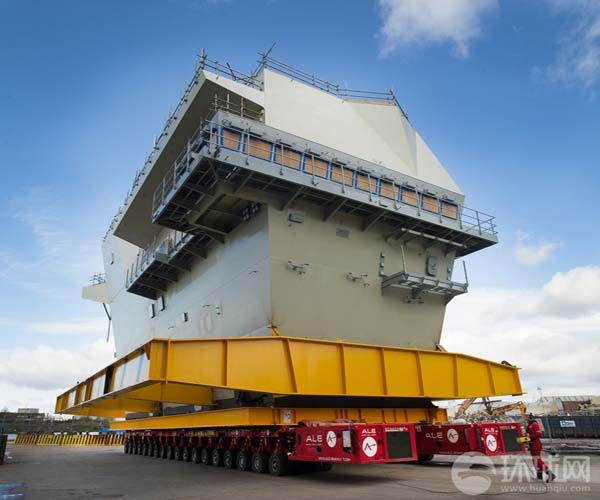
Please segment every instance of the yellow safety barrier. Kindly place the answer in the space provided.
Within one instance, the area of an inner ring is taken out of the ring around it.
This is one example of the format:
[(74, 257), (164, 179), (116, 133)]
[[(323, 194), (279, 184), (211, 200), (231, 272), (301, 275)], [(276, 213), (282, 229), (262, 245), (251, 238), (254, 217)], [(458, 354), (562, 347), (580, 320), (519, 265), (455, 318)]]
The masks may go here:
[(112, 433), (108, 434), (21, 434), (17, 435), (14, 444), (19, 445), (63, 446), (116, 446), (124, 444), (124, 434), (119, 434)]

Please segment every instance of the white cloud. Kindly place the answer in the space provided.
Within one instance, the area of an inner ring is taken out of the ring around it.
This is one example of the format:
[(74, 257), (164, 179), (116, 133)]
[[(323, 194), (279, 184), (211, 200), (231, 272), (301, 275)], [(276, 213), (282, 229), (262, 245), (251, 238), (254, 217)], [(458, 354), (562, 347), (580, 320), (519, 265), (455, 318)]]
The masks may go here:
[(447, 349), (471, 354), (498, 361), (506, 360), (521, 367), (520, 375), (524, 390), (529, 393), (529, 399), (537, 397), (536, 387), (542, 387), (545, 394), (596, 393), (600, 391), (600, 272), (599, 265), (572, 269), (566, 272), (555, 274), (544, 286), (534, 289), (510, 289), (506, 288), (474, 289), (469, 294), (457, 298), (449, 304), (442, 343)]
[(578, 267), (565, 272), (556, 273), (552, 278), (542, 289), (542, 299), (540, 310), (548, 314), (572, 317), (578, 317), (591, 313), (600, 311), (600, 266), (588, 266), (586, 267)]
[(549, 78), (550, 80), (568, 85), (577, 85), (589, 90), (600, 81), (600, 0), (552, 0), (551, 4), (557, 14), (566, 19), (568, 23), (558, 41), (558, 50), (553, 63), (545, 68), (533, 68), (538, 72)]
[(483, 16), (496, 8), (497, 4), (496, 0), (379, 0), (378, 4), (383, 24), (380, 30), (380, 34), (383, 40), (382, 55), (386, 55), (402, 44), (418, 43), (429, 44), (450, 43), (454, 54), (460, 57), (469, 57), (469, 44), (471, 40), (481, 35)]
[(8, 349), (0, 349), (0, 392), (1, 396), (0, 407), (6, 406), (12, 409), (19, 407), (38, 407), (47, 412), (52, 410), (56, 396), (114, 361), (114, 345), (99, 339), (95, 342), (86, 344), (75, 350), (60, 349), (46, 345), (39, 345), (31, 348), (19, 347)]
[(59, 321), (20, 321), (0, 319), (0, 328), (7, 331), (11, 330), (13, 334), (17, 332), (38, 333), (48, 335), (90, 335), (101, 336), (106, 334), (108, 326), (107, 318), (99, 316), (94, 318), (78, 319)]
[(553, 253), (561, 244), (554, 242), (539, 241), (538, 243), (528, 243), (530, 236), (524, 233), (520, 232), (517, 235), (517, 243), (515, 249), (515, 256), (520, 263), (530, 267), (533, 267), (549, 259)]

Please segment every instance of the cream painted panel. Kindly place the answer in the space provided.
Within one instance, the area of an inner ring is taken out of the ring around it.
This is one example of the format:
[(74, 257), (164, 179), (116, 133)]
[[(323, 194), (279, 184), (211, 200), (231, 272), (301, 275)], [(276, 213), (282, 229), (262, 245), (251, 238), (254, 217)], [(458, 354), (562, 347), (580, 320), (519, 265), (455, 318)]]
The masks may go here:
[(416, 137), (417, 167), (419, 178), (435, 185), (445, 187), (451, 190), (462, 194), (461, 190), (449, 174), (443, 167), (440, 162), (418, 133), (417, 132)]
[(102, 245), (102, 249), (105, 273), (108, 287), (108, 299), (110, 303), (114, 298), (125, 286), (126, 272), (127, 268), (135, 258), (139, 249), (138, 247), (109, 233), (104, 241)]
[(332, 95), (269, 70), (264, 70), (265, 86), (265, 121), (268, 125), (333, 148), (369, 161), (379, 163), (387, 167), (412, 176), (416, 175), (415, 167), (396, 155), (374, 129), (367, 124), (354, 109), (352, 105)]
[(376, 104), (365, 102), (347, 101), (347, 105), (351, 107), (364, 121), (366, 126), (371, 127), (390, 149), (404, 164), (409, 165), (414, 176), (418, 174), (416, 151), (415, 136), (416, 132), (397, 107), (395, 106)]
[(82, 290), (82, 298), (88, 300), (103, 303), (109, 302), (108, 287), (108, 283), (99, 283), (84, 287)]
[(386, 167), (461, 194), (461, 190), (397, 107), (379, 104), (343, 100), (333, 95), (266, 69), (264, 75), (265, 87), (264, 100), (266, 124), (369, 161), (378, 163)]
[[(279, 327), (284, 335), (312, 337), (432, 349), (439, 343), (445, 308), (443, 298), (425, 294), (422, 304), (409, 304), (404, 301), (409, 292), (393, 288), (381, 292), (381, 279), (378, 275), (379, 257), (380, 251), (385, 253), (385, 272), (389, 275), (402, 270), (402, 254), (399, 246), (386, 243), (378, 227), (365, 232), (360, 231), (359, 221), (349, 216), (338, 217), (324, 224), (320, 213), (304, 210), (306, 221), (302, 224), (287, 223), (287, 213), (272, 209), (269, 213), (269, 229), (271, 261), (273, 324)], [(436, 255), (439, 260), (439, 278), (446, 278), (446, 268), (452, 266), (453, 254), (445, 256), (441, 248), (433, 247), (426, 252), (415, 241), (405, 245), (405, 257), (408, 271), (423, 274), (427, 255)], [(296, 263), (308, 263), (307, 271), (304, 275), (290, 270), (287, 264), (290, 260)], [(351, 281), (346, 276), (349, 272), (368, 275), (364, 281)], [(336, 228), (350, 229), (348, 239), (336, 236)]]
[(224, 88), (254, 102), (263, 107), (263, 92), (259, 90), (237, 82), (225, 77), (216, 74), (204, 69), (203, 73), (206, 80), (211, 81)]
[(349, 103), (363, 119), (368, 126), (372, 127), (396, 155), (406, 163), (413, 165), (415, 177), (430, 183), (447, 189), (462, 195), (460, 188), (440, 163), (420, 136), (395, 106), (387, 106), (358, 102)]

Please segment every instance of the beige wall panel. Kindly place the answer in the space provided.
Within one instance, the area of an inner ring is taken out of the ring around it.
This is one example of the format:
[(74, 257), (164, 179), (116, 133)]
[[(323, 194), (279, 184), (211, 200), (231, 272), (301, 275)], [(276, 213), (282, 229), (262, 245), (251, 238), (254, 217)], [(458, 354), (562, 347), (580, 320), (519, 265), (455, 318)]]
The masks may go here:
[[(385, 242), (382, 230), (377, 226), (366, 232), (360, 230), (360, 221), (349, 216), (335, 217), (329, 222), (323, 222), (322, 214), (307, 207), (298, 206), (292, 209), (305, 213), (305, 223), (297, 224), (288, 222), (288, 213), (271, 208), (269, 214), (270, 264), (273, 322), (284, 335), (330, 339), (343, 339), (349, 341), (434, 349), (439, 342), (445, 308), (443, 297), (424, 295), (421, 303), (405, 303), (409, 291), (397, 289), (381, 290), (381, 279), (378, 275), (380, 251), (385, 253), (385, 273), (391, 274), (402, 270), (402, 255), (399, 243), (390, 244)], [(405, 258), (408, 271), (424, 275), (426, 255), (436, 255), (439, 260), (439, 278), (445, 279), (448, 267), (452, 265), (453, 255), (445, 256), (441, 248), (432, 247), (426, 253), (420, 244), (412, 242), (405, 245)], [(298, 264), (308, 264), (304, 274), (289, 269), (288, 261)], [(349, 230), (348, 238), (336, 236), (337, 228)], [(353, 281), (346, 276), (352, 272), (355, 276), (367, 274), (366, 278)]]

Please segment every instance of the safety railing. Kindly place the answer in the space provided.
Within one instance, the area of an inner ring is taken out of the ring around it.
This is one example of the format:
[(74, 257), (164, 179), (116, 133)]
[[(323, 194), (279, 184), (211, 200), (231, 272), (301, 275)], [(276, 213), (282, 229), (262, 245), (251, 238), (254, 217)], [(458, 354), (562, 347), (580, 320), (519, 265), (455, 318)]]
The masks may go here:
[(324, 159), (326, 156), (334, 158), (341, 153), (334, 150), (324, 151), (322, 155), (309, 150), (302, 151), (286, 146), (280, 142), (268, 140), (265, 135), (259, 135), (249, 131), (234, 129), (212, 121), (207, 121), (199, 129), (157, 188), (153, 196), (153, 215), (163, 206), (170, 194), (178, 188), (179, 181), (191, 164), (190, 151), (200, 152), (206, 147), (211, 155), (219, 148), (230, 150), (277, 165), (279, 169), (295, 170), (312, 177), (314, 185), (319, 177), (340, 184), (342, 193), (347, 189), (356, 190), (368, 194), (370, 201), (379, 201), (383, 204), (393, 203), (396, 210), (403, 206), (411, 207), (417, 211), (418, 216), (425, 214), (434, 215), (440, 223), (455, 220), (463, 232), (493, 235), (497, 234), (495, 217), (459, 204), (449, 199), (424, 191), (420, 191), (413, 185), (406, 183), (401, 184), (363, 170), (352, 165)]
[(382, 92), (357, 90), (345, 88), (339, 85), (320, 78), (315, 75), (306, 72), (287, 64), (267, 56), (261, 59), (261, 68), (268, 68), (298, 81), (308, 84), (326, 92), (333, 94), (341, 98), (363, 99), (393, 103), (396, 103), (392, 91)]
[(89, 280), (93, 286), (94, 285), (101, 284), (106, 282), (106, 274), (104, 273), (94, 273), (89, 279)]
[(130, 265), (126, 272), (126, 287), (131, 286), (135, 281), (147, 268), (156, 258), (157, 253), (165, 255), (169, 258), (191, 239), (192, 235), (178, 231), (172, 230), (165, 238), (158, 240), (155, 237), (152, 242), (144, 248), (139, 250), (134, 261)]
[(249, 75), (233, 68), (228, 62), (222, 63), (216, 60), (209, 59), (204, 49), (198, 57), (198, 62), (197, 71), (207, 69), (211, 70), (216, 73), (227, 77), (235, 81), (259, 90), (262, 90), (262, 83), (257, 78), (256, 72)]
[(237, 115), (243, 118), (248, 118), (260, 122), (264, 122), (264, 109), (257, 110), (252, 108), (242, 96), (237, 103), (228, 93), (223, 97), (219, 97), (218, 94), (215, 94), (211, 104), (210, 111), (215, 112), (221, 110)]
[[(267, 68), (308, 84), (344, 99), (369, 100), (375, 102), (384, 102), (396, 105), (408, 121), (408, 117), (390, 88), (387, 92), (379, 92), (348, 89), (327, 81), (270, 57), (267, 53), (260, 53), (261, 58), (258, 67), (250, 75), (235, 69), (227, 62), (223, 63), (209, 58), (203, 50), (199, 56), (194, 75), (185, 87), (182, 95), (175, 109), (169, 112), (161, 132), (155, 139), (152, 151), (147, 155), (142, 169), (136, 171), (133, 183), (117, 213), (113, 218), (103, 239), (115, 228), (122, 214), (133, 198), (138, 187), (147, 174), (162, 144), (166, 138), (172, 125), (182, 113), (194, 86), (198, 81), (199, 74), (206, 69), (258, 90), (263, 90), (263, 84), (259, 77), (260, 69)], [(262, 117), (250, 115), (250, 110), (242, 111), (242, 115), (260, 121)], [(230, 111), (234, 112), (232, 103)], [(224, 109), (221, 105), (218, 109)]]
[(386, 92), (351, 89), (343, 87), (338, 84), (325, 80), (268, 56), (268, 54), (261, 54), (261, 58), (258, 69), (267, 68), (296, 80), (312, 86), (321, 90), (332, 94), (342, 99), (362, 100), (387, 103), (396, 105), (408, 121), (408, 116), (396, 98), (392, 89), (388, 89)]

